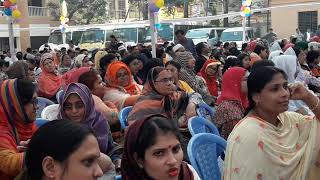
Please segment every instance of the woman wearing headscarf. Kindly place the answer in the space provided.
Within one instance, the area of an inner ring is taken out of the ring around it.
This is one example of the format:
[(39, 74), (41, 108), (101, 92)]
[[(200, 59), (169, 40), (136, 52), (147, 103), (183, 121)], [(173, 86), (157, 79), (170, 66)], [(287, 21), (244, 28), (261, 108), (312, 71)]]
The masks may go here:
[(44, 97), (50, 99), (54, 98), (55, 94), (58, 92), (61, 87), (62, 78), (61, 75), (59, 75), (55, 67), (53, 60), (52, 54), (48, 53), (46, 53), (41, 56), (41, 60), (40, 65), (42, 72), (38, 80), (38, 92), (39, 96)]
[(108, 122), (103, 115), (95, 110), (94, 101), (91, 92), (88, 87), (82, 84), (78, 83), (71, 83), (65, 88), (62, 96), (62, 100), (60, 104), (60, 111), (59, 118), (64, 119), (68, 119), (82, 124), (86, 126), (93, 131), (93, 133), (96, 137), (98, 141), (99, 147), (101, 152), (109, 156), (113, 162), (120, 160), (121, 151), (119, 153), (119, 145), (115, 144), (113, 140)]
[(268, 59), (269, 60), (274, 60), (272, 59), (283, 54), (283, 52), (278, 42), (279, 41), (275, 41), (272, 45), (270, 49), (270, 53)]
[[(165, 179), (188, 180), (200, 180), (199, 176), (192, 166), (191, 166), (183, 160), (183, 152), (181, 149), (182, 140), (178, 128), (167, 118), (160, 115), (154, 115), (135, 122), (131, 125), (129, 127), (126, 133), (124, 147), (124, 152), (121, 167), (122, 180), (135, 180), (158, 179), (165, 180)], [(158, 153), (151, 151), (161, 146), (161, 151), (170, 153), (161, 153), (161, 161), (157, 155)], [(165, 139), (165, 141), (161, 141), (161, 139)]]
[(320, 90), (320, 80), (312, 75), (310, 71), (311, 71), (307, 63), (306, 59), (306, 55), (304, 51), (294, 47), (295, 48), (290, 48), (284, 53), (287, 55), (292, 55), (296, 57), (299, 63), (298, 67), (298, 74), (296, 80), (305, 84), (308, 85), (309, 89), (315, 92), (319, 92)]
[(201, 69), (199, 75), (200, 73), (201, 77), (205, 79), (208, 89), (211, 95), (217, 97), (218, 95), (218, 85), (221, 72), (220, 66), (221, 64), (219, 61), (208, 59), (204, 64)]
[(177, 52), (174, 60), (180, 64), (182, 68), (179, 74), (179, 78), (187, 83), (194, 91), (199, 93), (203, 98), (205, 102), (209, 105), (214, 105), (215, 101), (215, 97), (210, 94), (206, 85), (203, 79), (195, 74), (194, 70), (195, 64), (195, 60), (191, 53), (189, 52)]
[(88, 56), (84, 54), (80, 54), (75, 58), (74, 67), (76, 68), (85, 67), (89, 67), (93, 65), (93, 64), (90, 60)]
[(132, 106), (138, 97), (141, 93), (141, 89), (140, 88), (137, 84), (133, 82), (131, 73), (127, 65), (120, 61), (117, 61), (113, 62), (109, 65), (105, 75), (105, 80), (108, 87), (105, 94), (103, 98), (104, 101), (110, 101), (116, 105), (119, 111), (120, 110), (126, 106)]
[(11, 180), (22, 170), (23, 166), (24, 159), (25, 153), (23, 152), (26, 148), (29, 140), (36, 129), (34, 122), (36, 118), (36, 109), (37, 103), (36, 88), (34, 84), (30, 81), (26, 80), (15, 79), (13, 80), (8, 80), (4, 81), (1, 85), (0, 94), (1, 92), (0, 101), (0, 144), (0, 180)]
[[(319, 149), (320, 125), (319, 121), (320, 113), (320, 99), (311, 93), (300, 84), (296, 84), (288, 85), (285, 72), (275, 67), (268, 66), (264, 67), (260, 67), (250, 73), (247, 83), (249, 104), (249, 114), (237, 124), (228, 138), (224, 168), (224, 180), (252, 180), (254, 179), (261, 180), (265, 179), (276, 180), (315, 180), (319, 179), (319, 163), (320, 158)], [(287, 112), (289, 99), (294, 100), (303, 100), (313, 111), (315, 117), (306, 116), (293, 112)]]
[(61, 56), (61, 60), (59, 65), (58, 70), (60, 74), (63, 74), (67, 72), (71, 69), (72, 63), (70, 58), (68, 54), (65, 54)]
[(196, 106), (202, 101), (200, 94), (196, 93), (187, 94), (183, 91), (176, 91), (176, 86), (173, 79), (172, 74), (168, 70), (163, 67), (155, 67), (150, 70), (148, 74), (148, 79), (145, 85), (145, 88), (148, 89), (138, 100), (134, 106), (127, 119), (129, 124), (137, 120), (143, 119), (147, 116), (155, 114), (161, 114), (175, 121), (176, 124), (182, 127), (186, 125), (187, 119), (195, 115), (196, 115), (195, 110)]
[(100, 66), (100, 62), (103, 57), (108, 54), (106, 51), (99, 51), (95, 54), (94, 59), (95, 67), (100, 73), (101, 67)]
[[(288, 83), (295, 83), (299, 73), (300, 73), (299, 70), (300, 70), (298, 61), (296, 56), (288, 55), (283, 55), (275, 58), (273, 61), (276, 67), (282, 70), (286, 73), (287, 77)], [(300, 113), (304, 115), (311, 114), (309, 115), (313, 115), (307, 105), (302, 102), (303, 101), (294, 100), (290, 100), (289, 103), (289, 107), (288, 111), (291, 111)], [(306, 85), (306, 81), (304, 80), (301, 81), (304, 85)]]
[(217, 102), (218, 106), (216, 110), (216, 117), (215, 121), (218, 128), (221, 134), (221, 136), (227, 139), (233, 128), (245, 115), (246, 109), (248, 106), (246, 82), (249, 74), (247, 70), (241, 67), (232, 67), (225, 72), (222, 78), (222, 87), (221, 96), (219, 97)]

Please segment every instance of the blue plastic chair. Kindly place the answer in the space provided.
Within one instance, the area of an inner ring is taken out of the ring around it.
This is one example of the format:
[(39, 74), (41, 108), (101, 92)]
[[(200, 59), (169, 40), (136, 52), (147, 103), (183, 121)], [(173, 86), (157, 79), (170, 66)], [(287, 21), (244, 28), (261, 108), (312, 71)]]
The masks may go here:
[(48, 122), (50, 121), (45, 119), (39, 118), (38, 117), (35, 121), (35, 123), (38, 128), (47, 123)]
[(211, 122), (202, 117), (196, 116), (192, 117), (188, 120), (188, 128), (192, 136), (196, 135), (194, 134), (205, 133), (210, 133), (214, 134), (218, 136), (220, 136), (219, 132), (216, 126)]
[(117, 175), (116, 177), (115, 175), (115, 180), (122, 180), (122, 176), (121, 175)]
[(122, 109), (121, 110), (118, 115), (119, 120), (121, 125), (121, 129), (125, 129), (128, 125), (127, 119), (128, 115), (131, 111), (132, 110), (132, 106), (128, 106)]
[(58, 103), (59, 105), (61, 100), (62, 100), (63, 90), (59, 90), (56, 94), (56, 99)]
[(37, 107), (36, 115), (38, 115), (35, 117), (40, 118), (41, 118), (41, 114), (44, 108), (50, 105), (56, 104), (54, 102), (48, 99), (41, 97), (37, 97), (38, 102)]
[(215, 118), (215, 109), (212, 107), (211, 107), (205, 103), (200, 103), (198, 106), (197, 110), (196, 108), (197, 115), (206, 119), (207, 119), (208, 114), (211, 118), (211, 120), (212, 122)]
[(199, 133), (201, 134), (197, 134), (192, 137), (188, 144), (187, 150), (189, 159), (191, 163), (191, 164), (197, 172), (202, 180), (221, 180), (221, 174), (219, 166), (218, 161), (219, 156), (225, 151), (227, 142), (222, 138), (216, 135), (208, 133)]

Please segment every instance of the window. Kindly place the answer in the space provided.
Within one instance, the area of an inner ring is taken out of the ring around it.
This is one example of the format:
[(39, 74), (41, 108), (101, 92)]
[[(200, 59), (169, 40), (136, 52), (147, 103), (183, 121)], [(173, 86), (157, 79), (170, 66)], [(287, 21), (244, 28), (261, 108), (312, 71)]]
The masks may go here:
[(308, 28), (309, 30), (310, 28), (311, 32), (315, 32), (317, 29), (318, 16), (318, 12), (316, 11), (305, 11), (303, 12), (299, 12), (298, 15), (298, 24), (300, 31), (304, 33), (305, 32), (306, 32)]

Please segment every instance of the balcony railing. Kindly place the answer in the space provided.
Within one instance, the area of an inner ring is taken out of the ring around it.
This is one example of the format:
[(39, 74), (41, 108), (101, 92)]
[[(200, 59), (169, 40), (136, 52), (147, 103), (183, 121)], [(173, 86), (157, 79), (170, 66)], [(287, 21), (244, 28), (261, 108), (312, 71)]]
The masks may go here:
[(29, 12), (29, 16), (47, 16), (49, 15), (49, 11), (48, 8), (44, 7), (40, 7), (30, 6), (28, 8)]
[[(31, 17), (45, 17), (49, 15), (49, 11), (48, 8), (44, 7), (29, 6), (28, 9), (30, 18)], [(0, 6), (0, 16), (5, 16), (4, 13), (4, 9), (6, 9), (2, 6)]]

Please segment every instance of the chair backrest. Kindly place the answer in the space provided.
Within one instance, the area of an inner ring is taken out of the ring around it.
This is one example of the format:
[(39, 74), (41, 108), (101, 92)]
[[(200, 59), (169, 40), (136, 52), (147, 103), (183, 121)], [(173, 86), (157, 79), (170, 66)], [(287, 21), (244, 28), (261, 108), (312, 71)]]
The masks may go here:
[(45, 119), (39, 118), (38, 117), (35, 121), (35, 123), (38, 128), (47, 123), (48, 122), (50, 121)]
[(200, 103), (198, 106), (197, 111), (196, 109), (198, 116), (202, 117), (206, 119), (208, 119), (208, 115), (210, 117), (210, 121), (214, 121), (215, 117), (215, 109), (212, 107), (211, 107), (205, 103)]
[(60, 104), (61, 99), (62, 101), (63, 90), (59, 90), (56, 94), (56, 99), (59, 104)]
[(117, 175), (116, 177), (115, 175), (115, 180), (122, 180), (122, 176), (121, 175)]
[(57, 119), (59, 112), (59, 106), (61, 105), (57, 104), (52, 104), (54, 105), (50, 105), (44, 108), (41, 114), (41, 118), (49, 120), (53, 120)]
[(187, 148), (188, 156), (192, 166), (193, 166), (199, 175), (202, 180), (221, 180), (221, 174), (220, 169), (218, 163), (218, 159), (221, 154), (225, 151), (227, 142), (222, 138), (216, 135), (207, 133), (201, 133), (193, 136), (189, 142)]
[(217, 128), (213, 123), (202, 117), (196, 116), (192, 117), (188, 120), (188, 128), (192, 136), (199, 133), (210, 133), (214, 134), (218, 136), (220, 136), (219, 132)]
[(41, 114), (44, 108), (50, 105), (52, 105), (55, 103), (50, 100), (42, 97), (38, 97), (37, 99), (38, 101), (36, 115), (37, 113), (37, 118), (40, 118), (41, 116)]
[(123, 129), (124, 129), (128, 126), (127, 119), (128, 115), (132, 109), (132, 106), (128, 106), (122, 109), (121, 110), (118, 115), (122, 130)]

